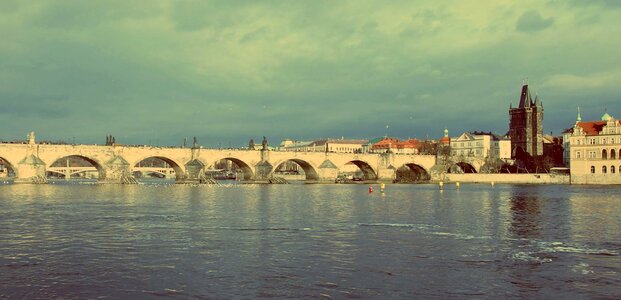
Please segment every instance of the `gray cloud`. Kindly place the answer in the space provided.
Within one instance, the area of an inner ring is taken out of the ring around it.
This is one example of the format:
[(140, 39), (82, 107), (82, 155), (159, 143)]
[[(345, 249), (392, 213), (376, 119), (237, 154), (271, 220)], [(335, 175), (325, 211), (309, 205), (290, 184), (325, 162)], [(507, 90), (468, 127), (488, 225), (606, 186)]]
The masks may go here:
[(554, 23), (554, 19), (551, 17), (547, 18), (543, 18), (538, 11), (531, 10), (523, 13), (518, 19), (516, 25), (516, 30), (524, 32), (534, 32), (539, 31), (545, 29), (549, 27)]

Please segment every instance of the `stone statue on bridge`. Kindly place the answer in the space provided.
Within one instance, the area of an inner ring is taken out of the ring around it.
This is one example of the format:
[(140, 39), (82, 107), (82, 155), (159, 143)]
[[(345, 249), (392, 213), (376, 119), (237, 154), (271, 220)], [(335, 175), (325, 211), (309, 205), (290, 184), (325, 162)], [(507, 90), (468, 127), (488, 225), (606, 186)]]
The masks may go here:
[(27, 135), (28, 143), (28, 144), (32, 144), (31, 145), (35, 144), (35, 136), (34, 131), (32, 131)]
[(198, 144), (197, 142), (197, 138), (195, 135), (193, 138), (193, 148), (197, 148)]
[(106, 135), (106, 144), (104, 145), (108, 146), (111, 146), (115, 144), (115, 139), (112, 135), (108, 135), (107, 137)]
[(248, 149), (251, 150), (256, 150), (255, 148), (255, 144), (254, 139), (250, 139)]
[(263, 135), (262, 146), (262, 150), (268, 150), (268, 142), (266, 137), (264, 136)]

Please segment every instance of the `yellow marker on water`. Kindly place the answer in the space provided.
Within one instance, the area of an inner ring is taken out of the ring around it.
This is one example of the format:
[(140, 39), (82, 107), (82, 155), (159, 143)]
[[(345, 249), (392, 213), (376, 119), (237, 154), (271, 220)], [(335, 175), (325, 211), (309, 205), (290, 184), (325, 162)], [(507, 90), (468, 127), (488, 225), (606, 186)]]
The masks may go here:
[(442, 190), (443, 189), (443, 185), (444, 185), (443, 181), (440, 181), (439, 184), (439, 189)]
[(380, 185), (380, 191), (382, 194), (385, 190), (385, 185), (386, 184), (382, 183)]
[(491, 186), (494, 186), (495, 185), (494, 181), (491, 181)]
[(459, 189), (460, 187), (460, 182), (456, 182), (456, 188)]

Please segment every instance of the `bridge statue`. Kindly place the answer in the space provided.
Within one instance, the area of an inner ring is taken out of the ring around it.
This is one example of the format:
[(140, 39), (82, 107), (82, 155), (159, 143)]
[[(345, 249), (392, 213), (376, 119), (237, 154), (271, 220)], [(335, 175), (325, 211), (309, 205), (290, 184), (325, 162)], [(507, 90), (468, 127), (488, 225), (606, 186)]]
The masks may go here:
[(255, 144), (254, 139), (250, 139), (248, 149), (251, 150), (255, 150)]
[(32, 131), (27, 135), (28, 143), (31, 145), (35, 144), (35, 136), (34, 131)]
[(268, 150), (268, 142), (266, 137), (264, 136), (263, 135), (262, 146), (262, 150)]

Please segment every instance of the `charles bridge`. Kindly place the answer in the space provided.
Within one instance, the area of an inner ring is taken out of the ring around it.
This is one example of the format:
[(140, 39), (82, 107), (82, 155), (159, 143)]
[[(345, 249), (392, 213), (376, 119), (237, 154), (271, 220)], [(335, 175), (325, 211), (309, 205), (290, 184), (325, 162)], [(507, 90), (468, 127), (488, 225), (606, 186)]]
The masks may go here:
[(447, 167), (436, 164), (437, 160), (435, 155), (396, 154), (392, 153), (348, 153), (275, 151), (264, 148), (260, 150), (211, 149), (202, 147), (174, 148), (147, 146), (128, 146), (115, 144), (107, 145), (70, 145), (36, 144), (33, 137), (27, 144), (0, 143), (0, 158), (4, 163), (5, 168), (12, 170), (15, 183), (40, 183), (45, 181), (47, 171), (63, 173), (52, 166), (55, 162), (70, 157), (79, 157), (89, 162), (97, 170), (99, 181), (106, 183), (125, 183), (132, 182), (134, 171), (140, 170), (139, 162), (149, 158), (157, 158), (166, 162), (175, 172), (176, 182), (181, 183), (201, 182), (204, 178), (206, 170), (213, 168), (216, 162), (224, 159), (234, 162), (242, 171), (244, 182), (267, 182), (274, 177), (274, 172), (280, 164), (290, 161), (297, 163), (304, 171), (307, 182), (334, 182), (340, 172), (352, 164), (356, 165), (363, 173), (365, 181), (392, 182), (396, 177), (397, 169), (406, 166), (420, 178), (428, 180), (441, 175), (434, 175), (446, 171)]

